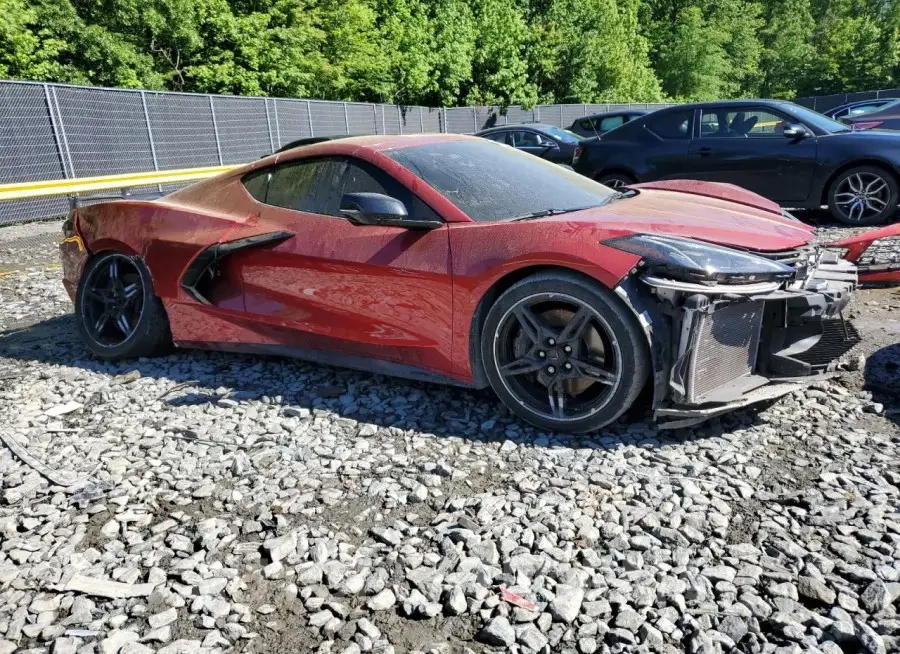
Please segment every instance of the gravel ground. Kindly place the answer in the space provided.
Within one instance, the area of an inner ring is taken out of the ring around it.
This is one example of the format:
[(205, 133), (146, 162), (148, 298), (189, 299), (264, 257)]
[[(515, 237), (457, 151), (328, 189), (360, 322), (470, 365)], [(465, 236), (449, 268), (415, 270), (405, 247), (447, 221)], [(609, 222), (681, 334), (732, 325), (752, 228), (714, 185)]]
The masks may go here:
[[(739, 412), (691, 430), (660, 432), (640, 413), (589, 438), (559, 438), (517, 423), (491, 394), (401, 381), (289, 360), (195, 352), (111, 365), (90, 359), (77, 338), (52, 247), (27, 230), (0, 240), (0, 255), (21, 263), (0, 274), (0, 433), (27, 461), (0, 445), (0, 653), (27, 652), (126, 654), (204, 652), (574, 652), (819, 652), (827, 654), (900, 651), (900, 319), (900, 292), (863, 291), (851, 311), (865, 339), (845, 376), (757, 409)], [(27, 260), (17, 251), (28, 242)]]

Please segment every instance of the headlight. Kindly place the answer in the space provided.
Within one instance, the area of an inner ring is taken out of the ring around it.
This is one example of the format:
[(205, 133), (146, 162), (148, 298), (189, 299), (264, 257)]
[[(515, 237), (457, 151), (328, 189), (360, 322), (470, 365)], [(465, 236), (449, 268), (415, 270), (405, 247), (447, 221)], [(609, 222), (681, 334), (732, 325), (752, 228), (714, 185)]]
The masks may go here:
[(784, 264), (741, 251), (685, 238), (644, 234), (638, 234), (606, 240), (603, 244), (640, 256), (652, 269), (669, 277), (690, 282), (711, 284), (718, 282), (736, 284), (786, 279), (794, 276), (794, 269)]

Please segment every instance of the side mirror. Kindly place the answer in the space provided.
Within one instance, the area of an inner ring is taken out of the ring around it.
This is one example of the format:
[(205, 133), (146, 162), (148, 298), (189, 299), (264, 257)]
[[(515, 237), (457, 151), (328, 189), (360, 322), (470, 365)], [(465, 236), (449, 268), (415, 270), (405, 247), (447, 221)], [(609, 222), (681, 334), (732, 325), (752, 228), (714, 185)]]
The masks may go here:
[(801, 125), (793, 123), (786, 123), (783, 130), (783, 134), (785, 138), (796, 139), (800, 139), (808, 137), (810, 135), (807, 129)]
[(340, 205), (340, 211), (352, 224), (362, 226), (393, 226), (411, 229), (434, 229), (442, 226), (443, 222), (439, 220), (427, 220), (409, 219), (405, 205), (400, 200), (383, 194), (362, 192), (345, 194), (342, 198)]

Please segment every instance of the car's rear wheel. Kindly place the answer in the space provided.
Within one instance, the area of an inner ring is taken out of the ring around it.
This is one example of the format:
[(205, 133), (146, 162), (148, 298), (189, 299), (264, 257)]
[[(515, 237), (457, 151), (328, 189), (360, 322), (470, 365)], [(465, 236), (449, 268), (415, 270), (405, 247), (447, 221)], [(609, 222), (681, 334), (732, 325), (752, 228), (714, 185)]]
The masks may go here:
[(580, 433), (595, 430), (613, 421), (631, 406), (642, 389), (649, 371), (649, 358), (643, 335), (637, 321), (611, 293), (597, 284), (573, 274), (561, 272), (537, 274), (515, 284), (503, 293), (488, 312), (481, 338), (481, 350), (486, 374), (494, 391), (515, 414), (540, 428), (560, 432)]
[(631, 184), (635, 183), (635, 179), (625, 173), (614, 172), (612, 173), (607, 173), (597, 176), (596, 181), (609, 187), (614, 189), (618, 189)]
[(877, 166), (858, 166), (843, 172), (835, 178), (829, 189), (828, 198), (828, 206), (833, 216), (843, 223), (862, 226), (873, 225), (887, 222), (896, 214), (900, 196), (897, 181), (893, 174)]
[(106, 359), (134, 358), (162, 353), (171, 342), (168, 320), (160, 300), (155, 296), (150, 275), (144, 263), (138, 258), (115, 252), (105, 252), (88, 261), (80, 279), (75, 302), (75, 314), (77, 327), (87, 347), (95, 356)]

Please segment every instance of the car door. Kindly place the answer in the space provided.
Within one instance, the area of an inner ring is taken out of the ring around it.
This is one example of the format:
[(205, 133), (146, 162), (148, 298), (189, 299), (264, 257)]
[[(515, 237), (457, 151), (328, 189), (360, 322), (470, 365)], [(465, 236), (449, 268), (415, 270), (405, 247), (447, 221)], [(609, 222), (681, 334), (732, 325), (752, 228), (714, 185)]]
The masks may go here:
[(698, 137), (692, 140), (686, 170), (688, 176), (697, 179), (735, 184), (781, 203), (806, 200), (810, 192), (813, 173), (816, 166), (817, 139), (811, 132), (806, 138), (786, 138), (783, 133), (785, 124), (797, 122), (772, 108), (749, 105), (700, 109), (700, 127)]
[[(685, 177), (685, 165), (691, 141), (694, 111), (689, 108), (653, 116), (646, 121), (641, 145), (632, 156), (643, 157), (640, 181), (652, 181), (662, 179), (677, 179)], [(602, 143), (609, 137), (611, 143), (615, 143), (616, 137), (622, 130), (618, 130), (606, 135)], [(627, 159), (622, 163), (629, 163)]]
[(440, 217), (397, 180), (370, 162), (348, 156), (293, 160), (272, 170), (265, 198), (260, 205), (260, 219), (275, 228), (291, 232), (295, 236), (273, 247), (256, 249), (243, 254), (240, 262), (247, 312), (254, 319), (260, 342), (310, 352), (329, 352), (324, 359), (342, 365), (369, 367), (373, 360), (393, 367), (385, 372), (404, 374), (397, 366), (409, 366), (439, 375), (451, 372), (451, 284), (447, 227), (426, 231), (394, 227), (354, 225), (339, 213), (339, 204), (344, 192), (380, 192), (403, 200), (410, 218)]
[(559, 144), (551, 138), (531, 130), (517, 130), (509, 133), (512, 145), (518, 149), (548, 159), (555, 160), (556, 156), (559, 152)]

